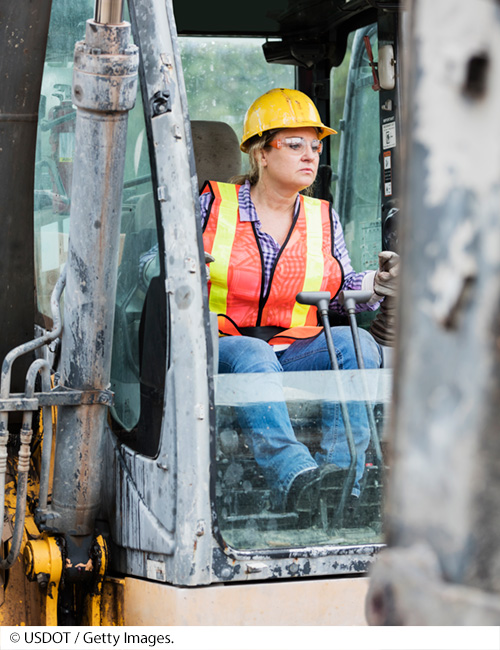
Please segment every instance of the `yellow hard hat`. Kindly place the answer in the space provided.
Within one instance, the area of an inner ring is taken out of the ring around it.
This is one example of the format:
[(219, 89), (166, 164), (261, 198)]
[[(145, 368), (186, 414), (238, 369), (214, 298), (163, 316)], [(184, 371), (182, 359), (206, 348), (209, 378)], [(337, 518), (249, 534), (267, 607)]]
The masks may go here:
[(275, 129), (307, 127), (314, 127), (318, 129), (318, 138), (321, 139), (337, 132), (323, 124), (317, 109), (311, 99), (305, 94), (297, 90), (281, 88), (276, 88), (269, 91), (255, 100), (246, 112), (244, 123), (244, 131), (240, 147), (242, 151), (247, 152), (247, 142), (255, 135), (261, 136), (263, 132)]

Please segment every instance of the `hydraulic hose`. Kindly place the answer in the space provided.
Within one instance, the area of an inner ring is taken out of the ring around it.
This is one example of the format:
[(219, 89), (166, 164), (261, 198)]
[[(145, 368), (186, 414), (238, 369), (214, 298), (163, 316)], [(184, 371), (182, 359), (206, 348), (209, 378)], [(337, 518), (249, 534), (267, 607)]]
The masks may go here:
[[(10, 393), (11, 373), (14, 361), (25, 354), (33, 351), (54, 340), (59, 337), (62, 331), (62, 324), (60, 310), (60, 298), (66, 282), (66, 267), (63, 268), (51, 295), (51, 307), (53, 322), (53, 328), (42, 336), (27, 342), (16, 347), (7, 354), (3, 362), (2, 367), (0, 385), (0, 399), (8, 399)], [(0, 434), (3, 429), (2, 424), (6, 411), (0, 414)]]
[[(47, 507), (50, 472), (50, 464), (52, 447), (53, 433), (51, 413), (51, 407), (47, 406), (43, 408), (43, 441), (40, 476), (39, 499), (39, 510), (44, 511)], [(42, 380), (42, 392), (49, 392), (51, 388), (50, 377), (50, 370), (41, 372)]]
[[(33, 411), (24, 411), (20, 436), (21, 444), (18, 457), (18, 468), (15, 525), (10, 550), (6, 559), (0, 561), (0, 569), (6, 569), (11, 568), (16, 560), (19, 553), (22, 541), (27, 503), (27, 491), (30, 462), (30, 445), (32, 437), (32, 425)], [(42, 373), (42, 382), (45, 391), (48, 385), (50, 391), (50, 368), (48, 362), (43, 359), (38, 359), (31, 364), (26, 377), (25, 396), (27, 400), (33, 398), (35, 390), (35, 383), (38, 372)]]
[[(53, 329), (42, 336), (16, 347), (7, 354), (3, 362), (0, 383), (0, 399), (8, 399), (10, 395), (11, 372), (14, 361), (21, 356), (37, 349), (59, 337), (62, 330), (62, 324), (60, 312), (60, 300), (66, 279), (66, 271), (64, 267), (51, 295), (51, 307), (53, 322)], [(0, 503), (5, 504), (5, 484), (8, 454), (7, 447), (9, 436), (8, 424), (9, 412), (4, 410), (0, 414)], [(35, 370), (31, 371), (33, 363), (28, 372), (26, 381), (28, 386), (28, 379), (42, 369), (39, 363)], [(19, 521), (24, 523), (25, 504), (23, 516), (16, 516), (16, 527)], [(0, 540), (3, 533), (4, 518), (0, 518)], [(42, 384), (46, 386), (47, 382), (42, 373)], [(25, 420), (23, 415), (22, 433), (25, 424)], [(23, 500), (24, 504), (26, 500), (26, 493)], [(46, 419), (46, 413), (44, 413), (44, 422)], [(50, 388), (50, 376), (49, 378), (49, 390)], [(18, 501), (19, 499), (19, 488), (18, 490)], [(21, 540), (22, 536), (22, 526), (21, 528)]]

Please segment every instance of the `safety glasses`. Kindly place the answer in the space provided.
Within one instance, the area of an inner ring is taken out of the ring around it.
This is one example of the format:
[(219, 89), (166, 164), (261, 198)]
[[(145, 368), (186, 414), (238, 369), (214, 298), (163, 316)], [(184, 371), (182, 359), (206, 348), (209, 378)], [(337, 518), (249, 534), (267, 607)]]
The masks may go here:
[(310, 144), (313, 154), (321, 154), (322, 150), (322, 143), (320, 140), (316, 139), (309, 141), (302, 137), (288, 137), (281, 139), (274, 140), (268, 144), (276, 149), (287, 148), (292, 152), (300, 155), (304, 153), (307, 147), (308, 142)]

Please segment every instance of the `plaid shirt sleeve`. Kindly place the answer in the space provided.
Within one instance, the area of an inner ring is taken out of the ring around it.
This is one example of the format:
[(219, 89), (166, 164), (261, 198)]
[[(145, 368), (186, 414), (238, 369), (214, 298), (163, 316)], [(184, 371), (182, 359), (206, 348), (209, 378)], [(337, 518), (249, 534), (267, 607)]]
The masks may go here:
[(209, 206), (213, 196), (211, 192), (207, 192), (200, 195), (199, 198), (200, 210), (201, 222), (202, 228), (203, 228), (208, 217), (208, 212)]

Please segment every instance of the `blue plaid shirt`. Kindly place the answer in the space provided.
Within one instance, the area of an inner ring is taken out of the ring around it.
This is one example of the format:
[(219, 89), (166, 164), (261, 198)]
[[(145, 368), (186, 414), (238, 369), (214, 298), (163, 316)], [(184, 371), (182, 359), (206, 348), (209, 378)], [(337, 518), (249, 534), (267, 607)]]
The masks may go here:
[[(247, 180), (241, 187), (238, 195), (239, 209), (239, 217), (242, 222), (254, 222), (263, 257), (265, 285), (264, 289), (266, 292), (274, 263), (281, 247), (272, 236), (262, 230), (255, 206), (251, 198), (250, 189), (250, 184)], [(372, 289), (374, 271), (355, 272), (352, 266), (349, 254), (344, 240), (342, 227), (337, 214), (332, 207), (332, 216), (334, 227), (334, 252), (335, 256), (342, 266), (344, 273), (344, 282), (341, 290), (349, 290)], [(200, 207), (203, 226), (208, 216), (208, 211), (212, 196), (210, 192), (200, 195)], [(360, 311), (377, 309), (379, 305), (378, 301), (373, 304), (363, 305), (358, 305), (356, 309)], [(330, 305), (333, 310), (343, 313), (343, 307), (334, 299)], [(297, 195), (295, 215), (299, 209), (300, 199)]]

